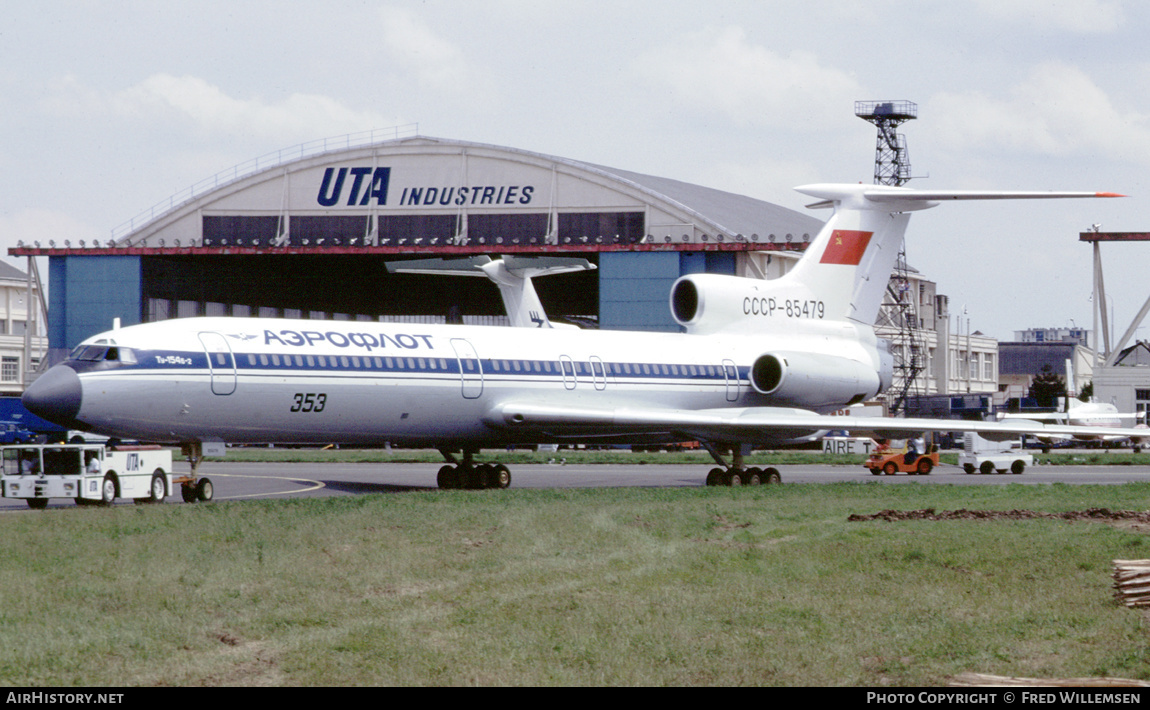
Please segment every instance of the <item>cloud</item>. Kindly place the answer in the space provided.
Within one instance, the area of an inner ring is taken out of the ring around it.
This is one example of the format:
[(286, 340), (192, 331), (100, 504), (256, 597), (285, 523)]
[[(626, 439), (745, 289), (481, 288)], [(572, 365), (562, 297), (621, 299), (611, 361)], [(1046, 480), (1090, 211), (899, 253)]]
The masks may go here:
[[(808, 161), (759, 159), (747, 155), (744, 159), (720, 160), (702, 166), (697, 175), (698, 183), (714, 188), (765, 200), (800, 211), (811, 199), (794, 191), (795, 186), (819, 181), (822, 177), (817, 166)], [(819, 219), (826, 216), (816, 212), (811, 215)]]
[(114, 112), (124, 115), (147, 116), (163, 112), (173, 112), (188, 119), (197, 129), (209, 134), (254, 134), (286, 142), (359, 131), (386, 126), (393, 122), (374, 112), (355, 110), (327, 96), (295, 93), (273, 104), (260, 98), (236, 98), (202, 78), (159, 73), (150, 76), (138, 84), (117, 93), (108, 100)]
[(1048, 62), (1034, 67), (1024, 81), (1012, 87), (1005, 96), (992, 96), (977, 92), (936, 94), (929, 101), (929, 114), (937, 125), (937, 135), (955, 147), (975, 145), (1032, 154), (1064, 157), (1102, 155), (1111, 159), (1150, 165), (1150, 117), (1137, 111), (1121, 108), (1080, 68), (1061, 62)]
[(1007, 3), (1000, 0), (976, 0), (982, 12), (999, 21), (1024, 24), (1031, 28), (1047, 28), (1076, 33), (1092, 34), (1116, 31), (1124, 19), (1124, 12), (1120, 0), (1028, 0), (1011, 0)]
[(383, 43), (390, 53), (412, 68), (420, 72), (422, 78), (440, 83), (453, 81), (468, 69), (462, 52), (453, 44), (437, 35), (411, 12), (400, 8), (388, 7), (381, 9), (383, 24)]
[(814, 53), (794, 50), (784, 56), (748, 41), (745, 31), (739, 26), (705, 29), (677, 41), (664, 42), (660, 48), (644, 53), (634, 63), (633, 71), (642, 80), (669, 93), (674, 102), (702, 114), (719, 112), (741, 126), (785, 126), (798, 129), (837, 122), (845, 107), (853, 107), (853, 98), (860, 93), (860, 85), (849, 73), (823, 65)]
[(379, 11), (382, 22), (382, 47), (395, 65), (402, 68), (403, 79), (415, 85), (420, 92), (428, 89), (438, 93), (457, 94), (468, 101), (482, 97), (489, 101), (494, 87), (479, 63), (471, 59), (456, 45), (433, 31), (431, 27), (409, 10), (395, 7), (384, 7)]

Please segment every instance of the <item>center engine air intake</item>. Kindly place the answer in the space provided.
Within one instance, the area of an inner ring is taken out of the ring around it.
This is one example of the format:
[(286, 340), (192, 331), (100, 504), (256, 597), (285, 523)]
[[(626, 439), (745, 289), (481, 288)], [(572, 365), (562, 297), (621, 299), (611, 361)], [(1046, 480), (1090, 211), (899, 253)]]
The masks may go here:
[(671, 307), (674, 318), (681, 324), (691, 323), (698, 314), (700, 302), (698, 289), (690, 279), (681, 279), (674, 284), (671, 294)]
[(752, 387), (760, 394), (770, 396), (775, 403), (812, 408), (848, 405), (860, 402), (879, 393), (883, 384), (878, 373), (867, 364), (850, 359), (831, 355), (797, 352), (764, 353), (755, 360), (750, 375)]
[(749, 324), (742, 308), (743, 302), (762, 295), (763, 281), (716, 274), (691, 274), (679, 278), (672, 287), (670, 295), (670, 308), (674, 319), (690, 333), (703, 334), (718, 332), (732, 328), (745, 329)]

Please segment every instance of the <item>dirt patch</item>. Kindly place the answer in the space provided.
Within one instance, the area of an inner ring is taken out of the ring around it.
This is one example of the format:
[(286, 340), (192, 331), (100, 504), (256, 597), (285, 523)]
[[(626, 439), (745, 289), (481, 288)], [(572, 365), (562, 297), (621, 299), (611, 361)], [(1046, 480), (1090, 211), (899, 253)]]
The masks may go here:
[(1113, 511), (1106, 508), (1092, 508), (1084, 510), (1053, 513), (1028, 510), (1017, 510), (1002, 511), (961, 509), (950, 511), (937, 511), (932, 508), (910, 511), (885, 510), (869, 515), (853, 514), (847, 517), (850, 522), (879, 520), (888, 521), (929, 520), (933, 521), (954, 520), (1011, 520), (1050, 519), (1072, 521), (1088, 521), (1132, 524), (1136, 526), (1150, 525), (1150, 511), (1131, 511), (1125, 510)]
[(722, 533), (736, 531), (734, 530), (743, 529), (751, 527), (751, 523), (735, 523), (730, 521), (721, 515), (715, 515), (713, 518), (716, 525), (715, 530)]

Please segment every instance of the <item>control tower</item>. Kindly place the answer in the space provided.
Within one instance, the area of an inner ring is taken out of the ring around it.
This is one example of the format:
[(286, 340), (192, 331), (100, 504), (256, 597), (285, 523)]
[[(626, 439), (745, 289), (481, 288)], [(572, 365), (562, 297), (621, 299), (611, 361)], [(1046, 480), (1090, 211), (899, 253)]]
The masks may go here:
[[(894, 273), (876, 324), (890, 344), (894, 367), (892, 387), (887, 392), (890, 413), (895, 416), (904, 410), (909, 395), (926, 393), (919, 376), (924, 370), (925, 350), (919, 330), (918, 298), (911, 288), (904, 244), (898, 255)], [(896, 132), (898, 128), (904, 122), (917, 118), (917, 104), (909, 101), (857, 101), (855, 105), (855, 115), (877, 126), (874, 184), (901, 186), (911, 179), (910, 165), (905, 136)]]
[(903, 123), (917, 118), (917, 104), (909, 101), (857, 101), (855, 105), (855, 115), (875, 125), (877, 129), (876, 154), (874, 177), (874, 184), (901, 186), (911, 179), (910, 164), (904, 135), (897, 133), (898, 127)]

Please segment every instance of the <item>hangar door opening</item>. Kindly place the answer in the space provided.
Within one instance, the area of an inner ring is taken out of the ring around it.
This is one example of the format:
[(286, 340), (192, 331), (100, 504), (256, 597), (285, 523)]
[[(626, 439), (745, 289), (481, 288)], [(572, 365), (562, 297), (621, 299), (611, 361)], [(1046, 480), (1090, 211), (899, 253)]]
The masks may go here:
[[(196, 316), (246, 316), (349, 320), (411, 320), (419, 322), (462, 322), (462, 318), (490, 318), (493, 325), (506, 315), (497, 287), (486, 279), (388, 273), (384, 262), (401, 260), (409, 255), (351, 254), (260, 254), (226, 255), (162, 255), (142, 257), (143, 321)], [(561, 321), (567, 318), (598, 320), (599, 284), (596, 270), (538, 278), (534, 285), (550, 317)], [(599, 255), (580, 253), (581, 257), (597, 263)], [(408, 258), (426, 258), (425, 254), (413, 254)]]

